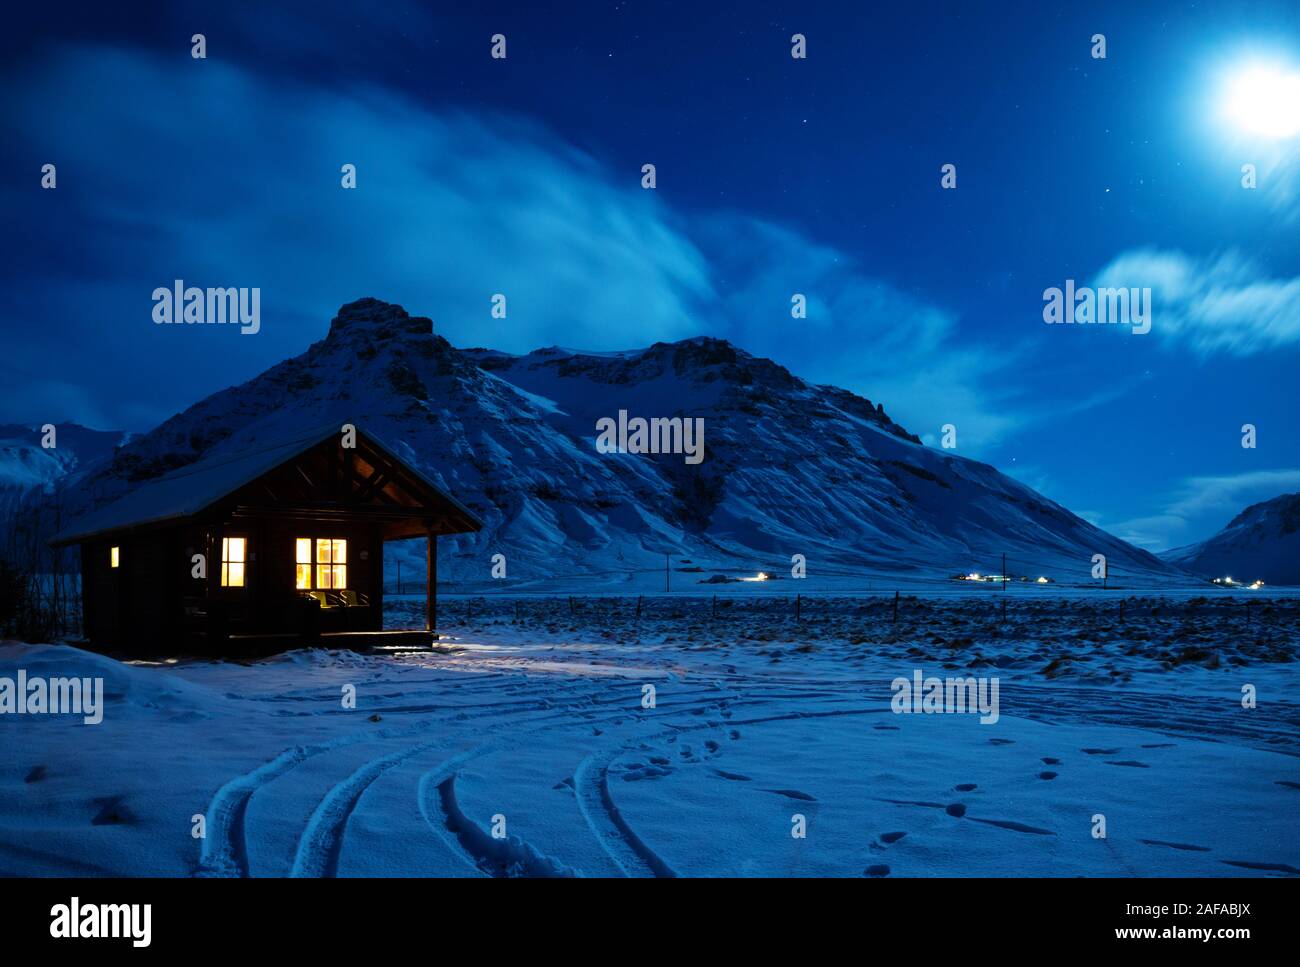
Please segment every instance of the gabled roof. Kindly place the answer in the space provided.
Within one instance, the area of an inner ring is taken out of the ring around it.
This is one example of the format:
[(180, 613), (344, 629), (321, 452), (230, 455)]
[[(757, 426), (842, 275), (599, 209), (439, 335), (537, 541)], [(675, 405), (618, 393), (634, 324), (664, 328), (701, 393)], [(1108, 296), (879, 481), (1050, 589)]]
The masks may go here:
[[(332, 438), (340, 435), (341, 423), (333, 422), (287, 439), (270, 442), (242, 452), (206, 457), (154, 480), (138, 485), (118, 499), (78, 519), (49, 541), (53, 547), (75, 544), (116, 531), (183, 521), (202, 513), (232, 494)], [(467, 530), (480, 530), (482, 525), (475, 515), (420, 472), (396, 455), (391, 448), (358, 427), (357, 436), (382, 454), (464, 517)]]

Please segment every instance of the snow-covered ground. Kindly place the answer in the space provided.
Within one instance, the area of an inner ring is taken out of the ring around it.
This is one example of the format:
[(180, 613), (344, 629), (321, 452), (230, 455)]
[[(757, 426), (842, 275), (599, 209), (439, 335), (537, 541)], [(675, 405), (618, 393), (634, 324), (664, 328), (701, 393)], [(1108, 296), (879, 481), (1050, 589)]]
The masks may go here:
[[(1280, 876), (1300, 874), (1300, 705), (1295, 701), (1300, 615), (1295, 599), (1255, 598), (1248, 617), (1240, 599), (1128, 598), (1121, 622), (1117, 602), (1014, 595), (1004, 625), (998, 598), (902, 598), (897, 623), (888, 598), (804, 598), (798, 623), (788, 597), (720, 597), (715, 619), (711, 597), (647, 598), (638, 619), (631, 599), (512, 599), (444, 601), (442, 616), (451, 640), (443, 652), (380, 657), (328, 651), (296, 652), (253, 663), (124, 664), (66, 646), (0, 645), (0, 676), (103, 676), (107, 706), (100, 726), (69, 716), (0, 717), (0, 874), (285, 875), (1111, 875)], [(992, 725), (971, 714), (894, 714), (890, 682), (924, 675), (999, 678), (1000, 715)], [(1242, 686), (1257, 690), (1257, 708), (1242, 708)], [(356, 687), (356, 709), (342, 706), (347, 685)]]

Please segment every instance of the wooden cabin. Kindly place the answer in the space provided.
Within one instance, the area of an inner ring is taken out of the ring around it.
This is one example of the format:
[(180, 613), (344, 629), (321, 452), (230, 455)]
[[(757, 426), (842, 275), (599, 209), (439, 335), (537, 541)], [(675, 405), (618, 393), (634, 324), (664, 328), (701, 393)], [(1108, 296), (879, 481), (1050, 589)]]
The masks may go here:
[[(482, 525), (472, 513), (374, 437), (357, 428), (347, 437), (337, 422), (293, 439), (254, 445), (240, 452), (210, 456), (138, 487), (78, 521), (52, 539), (52, 546), (80, 545), (84, 634), (91, 648), (139, 654), (258, 654), (317, 644), (336, 646), (430, 645), (436, 637), (437, 537), (480, 530)], [(423, 629), (384, 630), (384, 542), (412, 538), (426, 539), (426, 599)]]

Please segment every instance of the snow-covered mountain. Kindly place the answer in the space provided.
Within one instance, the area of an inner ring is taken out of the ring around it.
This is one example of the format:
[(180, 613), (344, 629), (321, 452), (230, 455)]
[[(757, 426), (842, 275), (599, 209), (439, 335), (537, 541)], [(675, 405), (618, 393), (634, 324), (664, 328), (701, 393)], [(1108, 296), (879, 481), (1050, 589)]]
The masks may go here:
[(1221, 531), (1203, 542), (1170, 550), (1161, 555), (1166, 560), (1194, 573), (1208, 577), (1231, 577), (1238, 582), (1252, 582), (1258, 578), (1269, 585), (1300, 585), (1300, 493), (1292, 493), (1249, 506), (1239, 514)]
[(127, 435), (119, 431), (103, 431), (91, 429), (74, 423), (54, 424), (53, 447), (41, 446), (46, 435), (40, 426), (0, 425), (0, 512), (4, 512), (34, 492), (44, 490), (74, 474), (88, 470), (108, 458), (116, 447), (127, 439)]
[[(246, 383), (214, 394), (120, 448), (109, 463), (83, 480), (74, 503), (87, 510), (141, 480), (152, 478), (210, 453), (233, 451), (332, 420), (355, 423), (386, 441), (485, 520), (484, 532), (446, 540), (440, 576), (456, 582), (487, 579), (491, 554), (505, 552), (511, 579), (632, 582), (636, 573), (661, 573), (667, 553), (677, 567), (788, 570), (793, 554), (804, 554), (810, 575), (881, 573), (927, 575), (998, 571), (1002, 553), (1012, 574), (1047, 574), (1059, 581), (1088, 581), (1092, 554), (1106, 554), (1113, 576), (1175, 577), (1177, 570), (1086, 522), (986, 464), (927, 447), (888, 417), (883, 407), (840, 388), (813, 385), (722, 340), (699, 338), (620, 353), (586, 353), (549, 347), (520, 357), (484, 349), (459, 350), (434, 333), (432, 321), (373, 298), (342, 306), (325, 339)], [(693, 466), (680, 454), (598, 453), (596, 422), (622, 410), (631, 417), (703, 418), (705, 458)]]

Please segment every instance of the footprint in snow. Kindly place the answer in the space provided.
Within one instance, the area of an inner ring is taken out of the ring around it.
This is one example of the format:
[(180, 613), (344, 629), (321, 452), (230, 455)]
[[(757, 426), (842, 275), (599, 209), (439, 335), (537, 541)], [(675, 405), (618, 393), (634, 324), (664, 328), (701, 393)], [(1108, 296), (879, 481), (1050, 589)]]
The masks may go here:
[(30, 784), (42, 780), (46, 774), (46, 767), (43, 765), (37, 765), (26, 775), (24, 782)]
[(1275, 872), (1281, 872), (1293, 875), (1300, 875), (1300, 870), (1287, 864), (1243, 861), (1220, 861), (1227, 865), (1260, 871)]
[(975, 790), (978, 786), (974, 783), (961, 783), (953, 787), (955, 791), (968, 792)]
[(890, 875), (890, 866), (883, 864), (876, 864), (867, 867), (864, 873), (865, 876), (874, 877), (884, 877)]
[(784, 796), (788, 798), (811, 802), (815, 802), (819, 801), (815, 797), (797, 790), (781, 789), (767, 789), (766, 791)]
[(1091, 755), (1113, 755), (1120, 752), (1119, 748), (1110, 749), (1092, 748), (1083, 748), (1081, 751), (1086, 754)]
[(752, 781), (750, 777), (740, 774), (727, 772), (723, 770), (715, 769), (714, 772), (722, 778), (734, 781), (743, 781), (745, 782)]
[(1147, 845), (1165, 847), (1179, 850), (1188, 851), (1209, 852), (1210, 848), (1196, 845), (1146, 839), (1140, 839), (1141, 842)]
[(964, 804), (958, 803), (948, 804), (945, 810), (948, 815), (958, 818), (964, 817), (967, 808)]
[(1051, 757), (1042, 757), (1041, 760), (1045, 765), (1057, 765), (1061, 764), (1061, 760), (1059, 758)]
[(1107, 764), (1129, 767), (1142, 768), (1148, 768), (1150, 767), (1146, 764), (1136, 760), (1107, 760)]
[(1014, 744), (1014, 740), (1002, 738), (992, 738), (988, 740), (989, 744), (1000, 745), (1007, 745)]
[(1058, 773), (1051, 771), (1043, 771), (1038, 774), (1038, 778), (1045, 780), (1050, 780), (1055, 779), (1058, 775)]
[(1296, 782), (1287, 780), (1278, 780), (1274, 783), (1292, 789), (1300, 789), (1300, 782)]
[(131, 824), (135, 822), (136, 816), (123, 804), (124, 796), (112, 796), (94, 799), (93, 803), (100, 808), (98, 813), (91, 821), (93, 825), (108, 825)]
[(1019, 832), (1041, 835), (1056, 835), (1053, 831), (1032, 826), (1014, 821), (1002, 820), (978, 819), (971, 816), (971, 821)]
[(903, 838), (908, 834), (904, 831), (900, 831), (896, 832), (890, 832), (882, 834), (879, 837), (881, 841), (887, 844), (892, 844)]
[(630, 767), (622, 776), (623, 780), (628, 782), (661, 778), (670, 774), (672, 770), (652, 765)]

